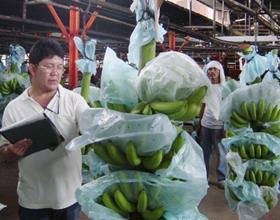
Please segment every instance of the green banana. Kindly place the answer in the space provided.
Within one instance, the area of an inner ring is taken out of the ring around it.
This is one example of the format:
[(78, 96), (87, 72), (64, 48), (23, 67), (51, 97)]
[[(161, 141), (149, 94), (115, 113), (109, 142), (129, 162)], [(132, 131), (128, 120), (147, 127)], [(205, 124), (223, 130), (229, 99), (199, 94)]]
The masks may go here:
[(248, 157), (245, 146), (243, 145), (241, 146), (240, 146), (238, 150), (239, 150), (239, 154), (242, 159), (247, 160), (248, 158)]
[(277, 105), (275, 105), (272, 111), (269, 121), (274, 121), (276, 119), (278, 112), (279, 109)]
[(266, 145), (262, 145), (262, 151), (261, 149), (262, 153), (262, 157), (260, 158), (264, 159), (268, 159), (267, 158), (269, 151), (268, 147)]
[(238, 154), (239, 150), (238, 151), (239, 147), (236, 145), (232, 144), (230, 147), (230, 150), (233, 152), (237, 152)]
[(143, 212), (147, 209), (148, 203), (148, 197), (146, 191), (144, 191), (144, 190), (140, 192), (138, 198), (137, 207), (137, 211), (141, 213), (142, 212)]
[(184, 116), (187, 114), (188, 108), (187, 109), (188, 103), (186, 102), (184, 106), (178, 109), (178, 111), (172, 113), (167, 115), (168, 116), (170, 120), (181, 121), (183, 121)]
[(128, 216), (128, 213), (120, 209), (115, 202), (107, 192), (104, 192), (102, 196), (102, 201), (105, 206), (113, 210), (123, 216), (126, 217)]
[(197, 116), (199, 115), (201, 108), (201, 106), (197, 103), (189, 103), (187, 107), (185, 108), (187, 108), (186, 115), (183, 116), (183, 120), (181, 121), (187, 121), (191, 120)]
[(208, 88), (205, 84), (204, 86), (202, 86), (194, 90), (187, 98), (188, 103), (195, 103), (200, 104), (205, 95), (206, 95)]
[(110, 109), (117, 111), (126, 113), (129, 112), (128, 108), (125, 104), (117, 103), (113, 103), (107, 102), (107, 107)]
[(268, 171), (264, 171), (263, 174), (262, 185), (269, 185), (269, 181), (270, 173)]
[(114, 164), (115, 164), (110, 158), (106, 149), (106, 147), (99, 143), (93, 143), (92, 146), (94, 150), (94, 151), (101, 159), (107, 163)]
[(136, 211), (136, 207), (135, 204), (134, 204), (129, 201), (128, 200), (124, 195), (118, 188), (114, 193), (114, 199), (116, 203), (122, 211), (130, 213)]
[(153, 113), (151, 108), (149, 104), (146, 104), (146, 105), (143, 110), (142, 113), (144, 115), (152, 115)]
[(249, 114), (252, 121), (256, 121), (257, 119), (256, 105), (252, 100), (249, 104)]
[(180, 132), (180, 135), (179, 133), (173, 142), (171, 148), (175, 153), (178, 153), (180, 149), (181, 149), (185, 142), (184, 138)]
[(248, 123), (245, 124), (241, 124), (235, 121), (236, 120), (231, 117), (230, 119), (232, 126), (236, 128), (241, 128), (249, 126), (248, 125)]
[(163, 152), (161, 150), (159, 150), (156, 152), (151, 156), (149, 157), (144, 157), (142, 160), (142, 161), (144, 168), (145, 168), (150, 171), (155, 171), (157, 169), (161, 162), (163, 157)]
[(280, 130), (280, 123), (276, 123), (278, 124), (274, 124), (269, 127), (262, 129), (261, 132), (269, 133), (274, 135), (275, 134), (279, 132)]
[(262, 184), (263, 176), (263, 172), (260, 170), (257, 171), (255, 177), (256, 175), (256, 182), (259, 186), (260, 185)]
[(185, 105), (186, 101), (184, 100), (180, 100), (176, 101), (164, 102), (159, 101), (155, 101), (150, 103), (151, 108), (156, 111), (161, 113), (168, 114), (177, 112), (180, 109)]
[(142, 112), (146, 105), (147, 104), (143, 102), (139, 102), (130, 112), (130, 113), (135, 114), (141, 114), (141, 112)]
[(255, 172), (252, 170), (250, 170), (249, 173), (249, 181), (253, 182), (254, 183), (258, 182), (256, 180)]
[(118, 148), (117, 146), (110, 141), (108, 141), (107, 146), (106, 144), (108, 154), (110, 158), (115, 164), (120, 165), (124, 165), (128, 163), (125, 156), (124, 155)]
[(258, 102), (257, 113), (257, 119), (258, 121), (262, 121), (264, 115), (266, 104), (266, 103), (264, 99), (260, 99)]
[(119, 175), (120, 179), (121, 182), (118, 184), (119, 188), (121, 191), (125, 196), (128, 200), (133, 201), (134, 197), (134, 193), (131, 186), (133, 184), (126, 182), (128, 178), (127, 174), (125, 172), (121, 172)]
[(230, 130), (226, 130), (225, 133), (226, 138), (235, 136), (236, 135), (233, 130), (229, 129)]
[(241, 115), (248, 121), (251, 119), (249, 113), (248, 109), (247, 104), (244, 100), (241, 105)]
[(164, 211), (164, 207), (160, 207), (158, 208), (157, 208), (153, 210), (149, 210), (147, 209), (143, 212), (141, 214), (144, 219), (145, 220), (157, 220), (163, 215)]
[(243, 116), (240, 116), (234, 109), (232, 112), (232, 116), (231, 116), (237, 123), (242, 124), (246, 124), (249, 122), (245, 119), (241, 117)]
[(275, 176), (272, 172), (268, 180), (268, 186), (273, 187), (275, 186), (277, 182), (276, 175)]
[(273, 109), (272, 103), (271, 105), (270, 103), (267, 107), (266, 111), (263, 117), (263, 121), (262, 119), (263, 122), (268, 122), (270, 120)]
[(258, 144), (256, 147), (255, 151), (256, 157), (256, 158), (261, 159), (262, 157), (262, 149), (261, 145)]
[(250, 143), (249, 146), (249, 157), (252, 159), (256, 157), (255, 152), (255, 148), (254, 144)]
[(93, 100), (92, 107), (95, 108), (102, 108), (102, 105), (100, 101), (99, 100), (95, 100), (94, 102)]
[(231, 188), (227, 187), (229, 194), (233, 200), (237, 202), (241, 200), (237, 197), (237, 196), (232, 190)]
[(131, 141), (129, 141), (126, 145), (125, 149), (125, 153), (127, 160), (131, 166), (137, 166), (141, 164), (141, 159), (137, 154), (137, 153), (134, 143)]

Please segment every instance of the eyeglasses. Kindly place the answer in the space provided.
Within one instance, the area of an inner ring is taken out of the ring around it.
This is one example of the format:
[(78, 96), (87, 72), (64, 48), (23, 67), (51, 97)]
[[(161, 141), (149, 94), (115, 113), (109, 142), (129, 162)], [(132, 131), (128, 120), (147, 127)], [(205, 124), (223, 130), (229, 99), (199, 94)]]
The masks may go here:
[(45, 72), (49, 74), (55, 71), (59, 74), (62, 74), (64, 72), (64, 68), (63, 65), (56, 66), (51, 64), (47, 65), (43, 65), (39, 64), (37, 66)]
[(57, 106), (56, 104), (57, 108), (56, 111), (47, 107), (43, 110), (47, 110), (58, 115), (59, 115), (60, 105), (60, 92), (58, 88), (57, 92), (58, 90), (58, 97), (56, 103), (57, 101)]

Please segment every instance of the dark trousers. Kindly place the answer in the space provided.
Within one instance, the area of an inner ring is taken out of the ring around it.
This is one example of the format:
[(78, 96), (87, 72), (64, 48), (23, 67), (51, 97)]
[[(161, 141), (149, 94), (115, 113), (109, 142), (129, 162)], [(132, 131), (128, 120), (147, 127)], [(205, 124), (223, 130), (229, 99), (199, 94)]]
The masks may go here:
[(211, 129), (201, 126), (200, 140), (200, 144), (203, 150), (204, 158), (207, 174), (207, 179), (209, 176), (210, 158), (211, 156), (213, 147), (217, 148), (218, 157), (218, 161), (216, 169), (218, 182), (219, 181), (221, 181), (225, 179), (226, 171), (226, 161), (225, 154), (221, 154), (221, 150), (219, 148), (220, 142), (221, 140), (224, 136), (224, 130), (222, 129)]
[(19, 219), (22, 220), (79, 220), (80, 218), (80, 213), (81, 209), (80, 204), (76, 203), (66, 208), (57, 210), (48, 208), (46, 209), (30, 209), (19, 206)]

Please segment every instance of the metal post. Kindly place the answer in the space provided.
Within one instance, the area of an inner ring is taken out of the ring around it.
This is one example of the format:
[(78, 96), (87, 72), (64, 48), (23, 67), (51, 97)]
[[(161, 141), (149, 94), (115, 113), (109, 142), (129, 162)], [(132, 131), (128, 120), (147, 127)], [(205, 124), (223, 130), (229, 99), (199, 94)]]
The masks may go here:
[(213, 32), (215, 36), (215, 31), (216, 27), (215, 29), (216, 23), (216, 0), (214, 0), (212, 1), (213, 13)]
[(192, 26), (192, 0), (189, 0), (189, 26)]
[(222, 20), (221, 33), (223, 36), (224, 32), (224, 0), (222, 0)]
[(77, 87), (78, 77), (78, 71), (77, 66), (75, 61), (78, 59), (78, 49), (77, 49), (73, 40), (73, 38), (79, 34), (79, 24), (80, 26), (79, 19), (80, 15), (79, 10), (78, 8), (74, 6), (70, 6), (69, 27), (69, 62), (68, 60), (69, 66), (69, 88), (72, 89), (76, 87)]
[[(249, 31), (248, 35), (250, 36), (251, 34), (251, 17), (249, 13), (248, 22)], [(251, 9), (251, 0), (249, 0), (248, 3), (248, 8)]]

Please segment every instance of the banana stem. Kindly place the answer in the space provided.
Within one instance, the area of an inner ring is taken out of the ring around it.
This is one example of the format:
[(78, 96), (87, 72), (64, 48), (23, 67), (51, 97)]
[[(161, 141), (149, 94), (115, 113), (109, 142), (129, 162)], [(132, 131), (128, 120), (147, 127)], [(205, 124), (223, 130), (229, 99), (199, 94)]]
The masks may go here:
[(87, 102), (88, 102), (89, 96), (89, 91), (91, 79), (92, 74), (88, 72), (84, 72), (83, 74), (82, 83), (81, 90), (81, 94), (86, 101)]
[(140, 57), (139, 70), (140, 70), (144, 67), (147, 62), (153, 59), (156, 55), (156, 43), (154, 39), (152, 40), (147, 44), (142, 46), (140, 50)]

